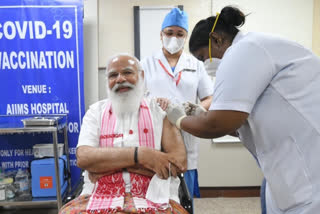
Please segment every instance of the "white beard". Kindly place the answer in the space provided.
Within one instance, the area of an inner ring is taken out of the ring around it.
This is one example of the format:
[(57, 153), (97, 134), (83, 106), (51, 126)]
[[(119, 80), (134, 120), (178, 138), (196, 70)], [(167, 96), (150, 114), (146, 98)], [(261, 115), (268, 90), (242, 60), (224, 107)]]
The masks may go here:
[[(127, 113), (134, 113), (138, 111), (140, 107), (140, 104), (144, 94), (144, 81), (141, 81), (142, 77), (140, 75), (139, 78), (136, 84), (136, 85), (131, 84), (127, 82), (122, 84), (117, 84), (111, 89), (107, 88), (110, 100), (111, 100), (112, 110), (116, 115), (118, 117), (119, 117)], [(121, 92), (123, 93), (116, 92), (116, 89), (120, 86), (128, 86), (132, 88), (132, 89), (126, 92)]]

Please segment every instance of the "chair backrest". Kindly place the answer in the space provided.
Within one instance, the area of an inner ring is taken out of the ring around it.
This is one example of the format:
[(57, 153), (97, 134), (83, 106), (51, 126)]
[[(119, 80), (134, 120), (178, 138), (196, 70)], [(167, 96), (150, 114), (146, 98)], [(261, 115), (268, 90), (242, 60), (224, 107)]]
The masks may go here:
[(181, 182), (180, 181), (179, 192), (179, 197), (181, 206), (183, 206), (185, 210), (186, 210), (190, 213), (188, 214), (193, 214), (193, 209), (192, 200), (189, 192), (182, 172), (181, 175), (177, 176), (179, 177)]

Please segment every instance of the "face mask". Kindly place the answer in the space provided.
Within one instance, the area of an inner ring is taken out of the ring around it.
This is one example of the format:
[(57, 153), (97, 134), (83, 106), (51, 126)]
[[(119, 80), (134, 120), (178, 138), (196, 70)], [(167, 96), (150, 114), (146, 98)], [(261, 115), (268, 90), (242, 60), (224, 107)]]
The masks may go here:
[[(169, 177), (166, 179), (161, 179), (155, 174), (152, 178), (149, 184), (146, 194), (146, 198), (151, 201), (155, 203), (165, 204), (165, 205), (169, 204), (169, 199), (175, 200), (175, 201), (179, 202), (178, 191), (180, 183), (180, 179), (177, 177), (175, 178), (171, 176), (170, 169), (170, 163), (169, 165)], [(167, 207), (162, 207), (165, 208)]]
[(170, 176), (168, 179), (161, 179), (156, 175), (154, 175), (151, 180), (146, 194), (146, 198), (151, 201), (155, 203), (165, 204), (169, 204), (169, 199), (172, 199), (178, 202), (179, 202), (178, 191), (180, 183), (180, 180), (177, 176), (176, 178)]
[(204, 66), (206, 70), (209, 75), (214, 77), (216, 76), (216, 72), (220, 63), (221, 60), (217, 58), (212, 58), (212, 62), (210, 62), (210, 58), (209, 58), (204, 61)]
[(166, 50), (171, 54), (174, 54), (178, 52), (183, 48), (185, 40), (185, 38), (169, 37), (163, 35), (163, 45)]

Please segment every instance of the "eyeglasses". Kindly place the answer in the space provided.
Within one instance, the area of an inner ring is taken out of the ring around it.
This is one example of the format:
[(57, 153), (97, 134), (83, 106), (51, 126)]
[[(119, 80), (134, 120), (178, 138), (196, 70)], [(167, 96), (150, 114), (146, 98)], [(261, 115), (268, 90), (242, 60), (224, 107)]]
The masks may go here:
[[(218, 13), (216, 13), (216, 18), (214, 24), (210, 33), (214, 32), (214, 30), (215, 28), (220, 14)], [(212, 62), (211, 49), (211, 43), (210, 34), (209, 37), (209, 54), (210, 62)]]
[(125, 78), (126, 79), (132, 77), (135, 73), (136, 72), (131, 70), (127, 69), (129, 70), (124, 70), (120, 72), (114, 72), (116, 71), (111, 72), (108, 74), (108, 78), (109, 80), (113, 80), (117, 79), (119, 75)]

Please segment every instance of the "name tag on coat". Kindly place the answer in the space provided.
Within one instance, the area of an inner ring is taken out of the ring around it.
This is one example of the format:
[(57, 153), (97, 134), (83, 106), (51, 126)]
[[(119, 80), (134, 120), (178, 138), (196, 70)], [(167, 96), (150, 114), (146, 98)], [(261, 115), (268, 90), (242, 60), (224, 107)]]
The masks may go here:
[(181, 71), (184, 72), (196, 72), (196, 69), (189, 68), (185, 68)]

